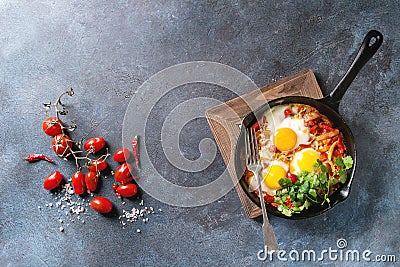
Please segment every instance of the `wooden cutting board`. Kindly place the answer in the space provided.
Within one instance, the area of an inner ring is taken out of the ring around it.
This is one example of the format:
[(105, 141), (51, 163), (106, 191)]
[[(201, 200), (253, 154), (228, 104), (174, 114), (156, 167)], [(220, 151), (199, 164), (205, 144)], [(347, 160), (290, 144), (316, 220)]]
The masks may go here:
[(305, 96), (318, 99), (323, 97), (322, 93), (312, 70), (308, 69), (282, 79), (241, 96), (228, 101), (217, 106), (213, 107), (206, 111), (206, 117), (226, 165), (230, 174), (236, 190), (246, 213), (251, 219), (261, 215), (261, 209), (250, 200), (238, 182), (238, 177), (236, 177), (234, 162), (234, 149), (240, 130), (239, 128), (242, 118), (246, 116), (251, 110), (249, 106), (254, 109), (262, 105), (267, 101), (286, 96)]

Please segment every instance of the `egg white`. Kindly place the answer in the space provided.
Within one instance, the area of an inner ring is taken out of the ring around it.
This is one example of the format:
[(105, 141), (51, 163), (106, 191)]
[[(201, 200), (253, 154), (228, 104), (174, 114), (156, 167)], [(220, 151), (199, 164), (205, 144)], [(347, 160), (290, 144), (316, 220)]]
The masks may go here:
[(285, 118), (285, 116), (284, 111), (290, 106), (286, 105), (280, 105), (278, 106), (273, 107), (268, 111), (264, 113), (265, 117), (267, 124), (268, 122), (268, 127), (271, 131), (273, 134), (275, 131), (275, 130)]

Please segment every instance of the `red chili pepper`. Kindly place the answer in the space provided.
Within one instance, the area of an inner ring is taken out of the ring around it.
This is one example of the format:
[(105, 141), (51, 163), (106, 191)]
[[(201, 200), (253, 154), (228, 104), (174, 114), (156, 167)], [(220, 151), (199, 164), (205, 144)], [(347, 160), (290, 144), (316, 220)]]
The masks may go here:
[(43, 154), (30, 154), (23, 159), (27, 160), (29, 162), (33, 162), (41, 160), (43, 160), (47, 161), (51, 163), (54, 163), (54, 161), (48, 157)]
[(132, 149), (136, 164), (136, 168), (140, 169), (139, 168), (139, 164), (138, 147), (138, 136), (135, 136), (132, 141)]

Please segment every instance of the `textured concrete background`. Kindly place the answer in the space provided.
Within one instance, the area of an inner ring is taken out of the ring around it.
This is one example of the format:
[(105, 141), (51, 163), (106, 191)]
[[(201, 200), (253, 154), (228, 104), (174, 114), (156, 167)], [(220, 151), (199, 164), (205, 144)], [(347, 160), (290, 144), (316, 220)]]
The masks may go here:
[[(384, 43), (376, 55), (360, 73), (343, 99), (340, 111), (354, 133), (359, 152), (358, 165), (352, 192), (348, 200), (319, 217), (300, 221), (292, 221), (270, 216), (280, 247), (287, 251), (309, 249), (320, 251), (331, 247), (335, 250), (338, 238), (346, 238), (349, 249), (371, 250), (374, 254), (395, 254), (400, 261), (398, 204), (400, 191), (398, 184), (400, 145), (398, 135), (400, 128), (399, 122), (400, 6), (398, 1), (262, 1), (250, 4), (245, 1), (4, 1), (0, 2), (0, 63), (1, 113), (0, 158), (0, 265), (64, 266), (137, 265), (254, 266), (264, 263), (257, 261), (257, 251), (262, 248), (261, 221), (246, 218), (240, 202), (234, 190), (216, 202), (199, 208), (177, 208), (163, 204), (143, 193), (144, 204), (164, 210), (150, 218), (149, 224), (133, 224), (122, 230), (117, 218), (100, 216), (89, 210), (86, 224), (70, 222), (63, 233), (59, 232), (59, 215), (55, 208), (45, 208), (45, 203), (54, 202), (52, 196), (41, 188), (44, 177), (56, 168), (68, 177), (74, 170), (73, 164), (57, 160), (57, 167), (43, 162), (28, 164), (21, 159), (28, 153), (41, 152), (53, 156), (48, 137), (43, 134), (40, 125), (45, 116), (41, 105), (72, 86), (77, 94), (67, 100), (70, 112), (67, 118), (75, 120), (79, 127), (76, 137), (87, 131), (106, 137), (112, 151), (120, 146), (123, 115), (131, 97), (143, 82), (157, 72), (174, 64), (198, 60), (214, 61), (229, 65), (245, 73), (260, 86), (307, 68), (313, 69), (325, 94), (333, 88), (352, 61), (365, 34), (371, 29), (377, 29), (384, 34)], [(177, 87), (176, 93), (162, 99), (149, 122), (158, 132), (163, 113), (168, 112), (182, 99), (205, 95), (224, 101), (235, 96), (227, 90), (207, 85)], [(198, 157), (198, 141), (212, 135), (204, 119), (189, 123), (183, 133), (192, 133), (194, 128), (197, 134), (182, 134), (181, 148), (189, 159)], [(209, 182), (225, 169), (219, 155), (207, 174), (192, 181), (190, 175), (176, 174), (174, 182), (186, 185), (201, 185)], [(110, 179), (104, 181), (100, 193), (111, 198), (121, 212), (124, 206), (112, 195)], [(161, 157), (154, 156), (167, 173), (176, 171)], [(155, 138), (149, 149), (155, 154), (163, 152)], [(353, 266), (353, 263), (327, 261), (319, 264)], [(127, 207), (138, 206), (137, 202), (128, 200)], [(275, 260), (274, 264), (283, 266), (287, 264)]]

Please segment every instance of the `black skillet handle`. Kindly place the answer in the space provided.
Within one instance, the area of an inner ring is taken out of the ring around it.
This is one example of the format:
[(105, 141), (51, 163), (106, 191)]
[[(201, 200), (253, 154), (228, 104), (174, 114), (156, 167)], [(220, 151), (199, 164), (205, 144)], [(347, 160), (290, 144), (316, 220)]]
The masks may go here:
[(343, 96), (348, 88), (359, 72), (362, 68), (377, 51), (381, 45), (383, 41), (383, 36), (380, 32), (375, 30), (371, 30), (366, 35), (360, 48), (358, 53), (353, 62), (344, 76), (332, 92), (328, 96), (324, 98), (324, 102), (336, 110), (338, 110), (339, 104)]

